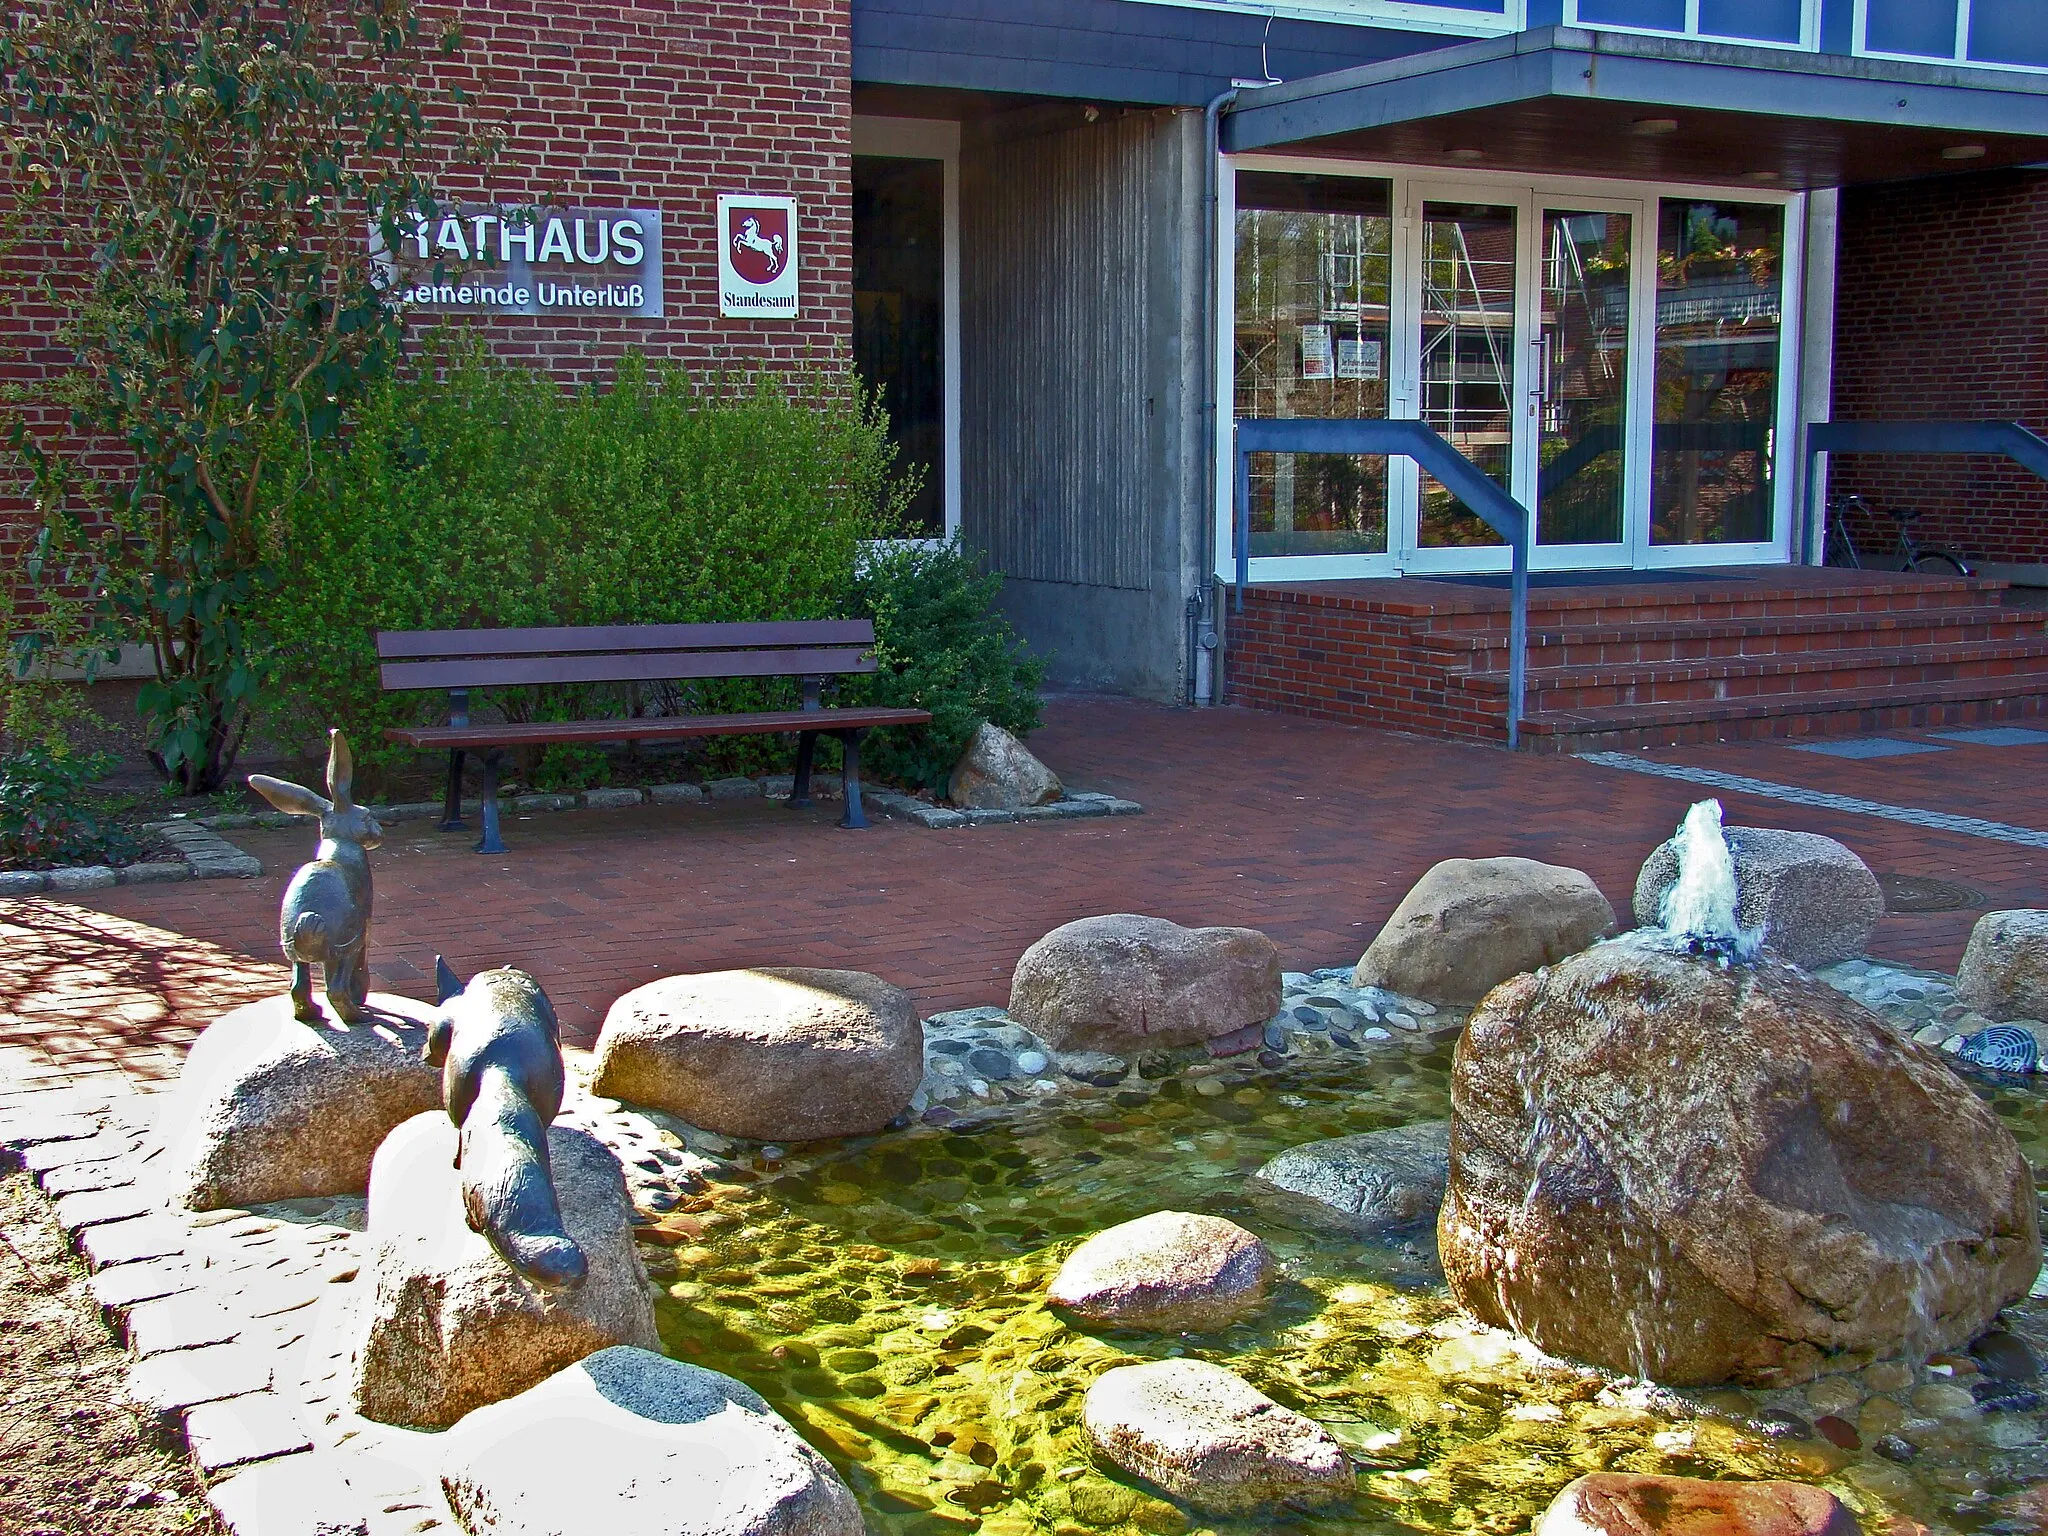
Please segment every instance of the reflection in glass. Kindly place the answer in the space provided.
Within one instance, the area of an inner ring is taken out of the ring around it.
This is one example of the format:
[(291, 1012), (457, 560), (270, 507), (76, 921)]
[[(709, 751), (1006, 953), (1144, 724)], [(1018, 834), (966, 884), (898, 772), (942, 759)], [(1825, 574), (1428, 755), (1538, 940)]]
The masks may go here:
[[(1245, 171), (1237, 178), (1234, 409), (1239, 418), (1384, 418), (1387, 412), (1391, 221), (1389, 182), (1369, 179)], [(1250, 460), (1250, 553), (1257, 556), (1381, 553), (1387, 549), (1386, 461), (1383, 457), (1260, 454)]]
[(862, 383), (879, 392), (899, 469), (920, 472), (922, 484), (909, 510), (907, 535), (940, 538), (945, 533), (942, 488), (944, 166), (940, 160), (854, 156), (852, 170), (853, 360)]
[(1624, 539), (1624, 442), (1632, 219), (1622, 213), (1577, 213), (1546, 210), (1543, 216), (1543, 284), (1533, 383), (1540, 425), (1537, 542), (1551, 546), (1619, 543)]
[(1782, 305), (1783, 211), (1782, 207), (1667, 199), (1660, 204), (1654, 425), (1652, 451), (1651, 540), (1659, 545), (1710, 545), (1769, 541), (1773, 533), (1774, 459)]
[[(1420, 415), (1501, 488), (1510, 489), (1513, 434), (1514, 324), (1516, 209), (1506, 206), (1431, 203), (1424, 203), (1420, 326)], [(1426, 548), (1495, 545), (1503, 540), (1432, 476), (1419, 472), (1419, 544)]]

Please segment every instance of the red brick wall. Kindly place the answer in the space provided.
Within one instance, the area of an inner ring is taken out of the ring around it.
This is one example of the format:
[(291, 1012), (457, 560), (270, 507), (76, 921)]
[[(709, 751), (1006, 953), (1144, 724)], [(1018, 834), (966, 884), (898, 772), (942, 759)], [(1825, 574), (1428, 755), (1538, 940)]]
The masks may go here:
[[(850, 222), (851, 66), (848, 0), (682, 0), (649, 7), (578, 0), (475, 0), (436, 12), (460, 21), (466, 42), (459, 60), (441, 71), (438, 83), (459, 83), (472, 97), (476, 118), (504, 124), (506, 150), (479, 191), (500, 202), (546, 201), (603, 206), (658, 206), (664, 211), (664, 317), (660, 318), (506, 317), (490, 326), (499, 353), (542, 362), (565, 378), (586, 378), (595, 364), (629, 346), (690, 363), (790, 364), (824, 356), (850, 339)], [(785, 193), (799, 198), (802, 310), (798, 319), (724, 319), (717, 315), (715, 213), (720, 192)]]
[[(848, 0), (683, 0), (651, 7), (576, 0), (472, 0), (427, 12), (459, 23), (467, 42), (455, 60), (438, 64), (432, 86), (461, 86), (475, 120), (504, 128), (504, 151), (483, 181), (450, 185), (455, 195), (503, 202), (655, 207), (663, 211), (663, 317), (519, 316), (482, 321), (500, 356), (546, 367), (565, 381), (589, 381), (628, 347), (695, 366), (783, 367), (827, 358), (851, 341), (850, 237), (851, 63)], [(799, 199), (802, 310), (796, 319), (719, 317), (717, 301), (716, 200), (720, 192), (786, 193)], [(0, 352), (10, 373), (36, 366), (56, 318), (17, 307), (0, 325)], [(28, 509), (0, 487), (0, 579), (20, 588)]]
[(1505, 717), (1501, 701), (1451, 685), (1449, 667), (1418, 640), (1429, 630), (1429, 620), (1286, 588), (1248, 588), (1242, 613), (1228, 612), (1224, 683), (1228, 702), (1247, 707), (1432, 735), (1505, 741)]
[[(1833, 411), (1835, 419), (2013, 419), (2048, 434), (2048, 173), (2011, 171), (1845, 191), (1842, 197)], [(1831, 471), (1831, 493), (1860, 491), (1880, 506), (1914, 507), (1928, 512), (1915, 529), (1926, 541), (1948, 543), (1981, 560), (2048, 562), (2048, 485), (2001, 458), (1841, 458)]]

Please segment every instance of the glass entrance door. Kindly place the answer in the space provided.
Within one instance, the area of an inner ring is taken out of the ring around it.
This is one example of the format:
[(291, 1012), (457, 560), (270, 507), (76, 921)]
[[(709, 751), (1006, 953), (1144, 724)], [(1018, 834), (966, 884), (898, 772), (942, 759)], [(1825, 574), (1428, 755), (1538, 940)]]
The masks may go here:
[[(1636, 303), (1632, 270), (1639, 211), (1633, 204), (1556, 204), (1530, 190), (1415, 184), (1408, 197), (1404, 368), (1395, 411), (1426, 420), (1493, 481), (1538, 515), (1533, 563), (1540, 567), (1628, 564), (1630, 346)], [(1507, 568), (1506, 542), (1425, 470), (1410, 469), (1396, 493), (1396, 521), (1404, 570), (1445, 573)]]

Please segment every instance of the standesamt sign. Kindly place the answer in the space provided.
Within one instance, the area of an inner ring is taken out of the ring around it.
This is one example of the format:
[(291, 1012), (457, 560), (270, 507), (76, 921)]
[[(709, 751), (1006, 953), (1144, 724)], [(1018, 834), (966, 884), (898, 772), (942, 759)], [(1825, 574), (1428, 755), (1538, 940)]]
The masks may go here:
[(733, 318), (795, 318), (799, 313), (799, 235), (797, 201), (789, 196), (720, 193), (718, 203), (720, 315)]
[(557, 315), (564, 313), (657, 316), (663, 314), (661, 214), (657, 209), (512, 207), (477, 205), (449, 209), (420, 223), (401, 239), (395, 257), (371, 236), (396, 301), (428, 313)]

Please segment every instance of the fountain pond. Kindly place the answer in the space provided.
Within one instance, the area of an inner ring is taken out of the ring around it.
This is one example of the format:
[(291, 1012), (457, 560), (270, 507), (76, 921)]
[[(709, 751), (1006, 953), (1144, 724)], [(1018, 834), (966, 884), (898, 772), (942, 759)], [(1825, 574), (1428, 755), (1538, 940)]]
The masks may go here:
[[(1304, 1142), (1448, 1116), (1450, 1048), (1440, 1037), (1364, 1058), (1233, 1059), (1151, 1082), (1141, 1077), (982, 1120), (736, 1159), (720, 1181), (651, 1228), (641, 1250), (665, 1294), (657, 1310), (666, 1349), (752, 1385), (833, 1461), (858, 1495), (872, 1531), (898, 1536), (1217, 1532), (1520, 1532), (1574, 1476), (1600, 1469), (1816, 1482), (1840, 1494), (1875, 1530), (1896, 1515), (1954, 1532), (1998, 1529), (1998, 1499), (2048, 1477), (2048, 1411), (2029, 1382), (1995, 1379), (1996, 1360), (1888, 1361), (1784, 1391), (1670, 1391), (1553, 1360), (1458, 1313), (1434, 1267), (1431, 1234), (1380, 1246), (1310, 1224), (1249, 1178), (1273, 1154)], [(1086, 1387), (1109, 1367), (1180, 1353), (1217, 1361), (1327, 1427), (1366, 1468), (1350, 1503), (1245, 1522), (1201, 1517), (1096, 1462), (1079, 1419)], [(1263, 1236), (1289, 1277), (1264, 1316), (1205, 1337), (1096, 1333), (1069, 1326), (1041, 1300), (1060, 1261), (1084, 1235), (1161, 1208), (1222, 1214)], [(2048, 1167), (2048, 1103), (2027, 1079), (1976, 1084), (2037, 1167)], [(2048, 1303), (2032, 1299), (2006, 1312), (2005, 1326), (2048, 1356)], [(1923, 1026), (1918, 996), (1880, 1007), (1905, 1031)], [(1850, 980), (1867, 994), (1873, 972), (1860, 966)]]

